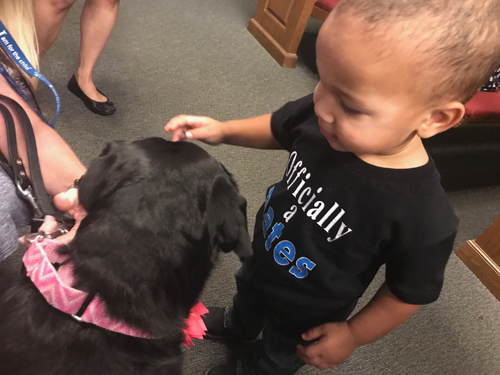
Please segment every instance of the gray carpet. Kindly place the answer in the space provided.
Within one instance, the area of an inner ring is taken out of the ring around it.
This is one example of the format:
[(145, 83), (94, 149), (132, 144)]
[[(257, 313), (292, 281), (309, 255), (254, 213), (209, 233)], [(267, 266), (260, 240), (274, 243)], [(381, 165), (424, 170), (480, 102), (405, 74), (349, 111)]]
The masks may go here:
[[(105, 118), (90, 113), (79, 100), (68, 92), (65, 86), (76, 66), (79, 41), (79, 15), (83, 1), (79, 1), (71, 11), (60, 36), (42, 63), (42, 70), (61, 94), (63, 110), (56, 128), (86, 164), (95, 157), (106, 142), (115, 139), (131, 140), (151, 136), (169, 137), (161, 130), (168, 119), (180, 113), (201, 114), (223, 120), (253, 116), (272, 111), (287, 101), (310, 93), (318, 80), (314, 68), (314, 39), (320, 25), (318, 21), (311, 20), (300, 48), (298, 66), (292, 70), (281, 69), (246, 30), (249, 19), (253, 16), (257, 0), (144, 0), (122, 2), (117, 24), (95, 70), (94, 76), (99, 88), (114, 102), (118, 109), (115, 115)], [(500, 305), (454, 254), (449, 264), (444, 290), (438, 302), (424, 307), (404, 325), (374, 344), (360, 348), (342, 365), (334, 370), (326, 370), (325, 374), (401, 374), (424, 375), (462, 374), (479, 375), (500, 374)], [(258, 151), (226, 146), (205, 147), (234, 173), (249, 204), (249, 224), (252, 229), (255, 214), (264, 198), (265, 188), (281, 177), (287, 156), (285, 152)], [(451, 200), (461, 221), (456, 247), (466, 240), (478, 236), (500, 213), (500, 187), (450, 193)], [(221, 259), (207, 286), (202, 299), (206, 305), (227, 305), (235, 290), (232, 273), (239, 267), (235, 256), (225, 255)], [(225, 362), (231, 353), (225, 345), (208, 341), (196, 341), (195, 347), (186, 352), (185, 373), (189, 375), (201, 374), (210, 366)], [(40, 92), (44, 107), (49, 112), (54, 107), (50, 93), (42, 86)], [(360, 305), (366, 302), (382, 281), (380, 273)], [(320, 374), (319, 370), (307, 366), (299, 374)]]

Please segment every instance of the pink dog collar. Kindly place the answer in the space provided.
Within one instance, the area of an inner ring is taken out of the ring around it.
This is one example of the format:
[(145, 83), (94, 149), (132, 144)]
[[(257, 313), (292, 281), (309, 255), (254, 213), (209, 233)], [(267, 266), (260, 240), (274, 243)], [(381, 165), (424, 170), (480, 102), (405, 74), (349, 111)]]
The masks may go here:
[[(70, 315), (77, 320), (92, 324), (112, 331), (139, 338), (154, 338), (149, 335), (135, 328), (128, 326), (125, 322), (113, 319), (108, 314), (104, 303), (97, 295), (92, 299), (81, 316), (76, 315), (83, 306), (89, 295), (87, 293), (71, 287), (74, 281), (72, 272), (73, 266), (68, 256), (59, 255), (58, 250), (63, 244), (39, 236), (29, 247), (24, 256), (23, 260), (28, 276), (49, 304), (57, 309)], [(194, 345), (191, 338), (203, 339), (206, 331), (206, 327), (201, 317), (209, 311), (199, 301), (192, 309), (186, 322), (184, 346)], [(53, 263), (61, 264), (58, 271), (54, 268)]]

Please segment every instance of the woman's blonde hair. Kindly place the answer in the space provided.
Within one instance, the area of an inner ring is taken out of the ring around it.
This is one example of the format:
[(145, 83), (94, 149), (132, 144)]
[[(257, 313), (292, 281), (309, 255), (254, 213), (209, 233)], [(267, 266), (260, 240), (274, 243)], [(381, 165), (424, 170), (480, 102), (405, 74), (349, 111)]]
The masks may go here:
[[(39, 61), (38, 56), (38, 46), (35, 25), (33, 0), (0, 0), (0, 19), (17, 43), (32, 65), (38, 70)], [(27, 77), (32, 81), (33, 77)]]

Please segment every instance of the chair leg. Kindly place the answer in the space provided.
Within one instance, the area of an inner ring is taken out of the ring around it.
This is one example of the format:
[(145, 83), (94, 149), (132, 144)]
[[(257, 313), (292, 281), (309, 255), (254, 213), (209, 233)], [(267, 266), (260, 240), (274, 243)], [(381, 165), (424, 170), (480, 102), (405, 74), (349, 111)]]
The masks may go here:
[(251, 19), (248, 28), (249, 31), (278, 63), (283, 67), (288, 68), (294, 68), (296, 63), (297, 59), (296, 52), (303, 35), (305, 28), (310, 17), (316, 0), (259, 0), (254, 18)]

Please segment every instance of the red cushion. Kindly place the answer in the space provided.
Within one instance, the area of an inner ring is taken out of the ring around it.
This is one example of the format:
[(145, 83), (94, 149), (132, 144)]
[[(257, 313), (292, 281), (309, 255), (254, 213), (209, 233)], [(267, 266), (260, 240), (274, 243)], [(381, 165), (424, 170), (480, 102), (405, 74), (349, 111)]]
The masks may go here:
[(466, 111), (465, 118), (468, 120), (500, 120), (500, 91), (496, 92), (485, 92), (479, 91), (466, 105)]
[(340, 0), (318, 0), (314, 5), (328, 12), (330, 12), (338, 2)]

